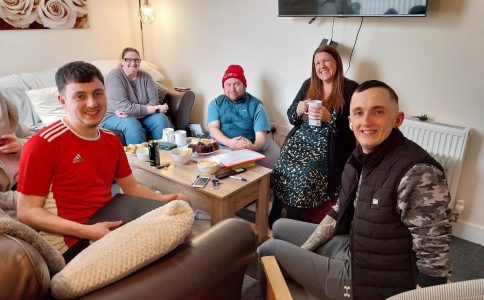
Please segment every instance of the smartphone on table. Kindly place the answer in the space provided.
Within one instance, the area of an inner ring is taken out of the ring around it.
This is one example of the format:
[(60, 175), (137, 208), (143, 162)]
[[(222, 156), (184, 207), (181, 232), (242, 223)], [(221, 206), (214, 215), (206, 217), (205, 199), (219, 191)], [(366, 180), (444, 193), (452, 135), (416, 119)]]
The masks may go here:
[(210, 177), (202, 176), (197, 176), (198, 177), (192, 182), (192, 186), (201, 188), (205, 187), (208, 182), (210, 181)]

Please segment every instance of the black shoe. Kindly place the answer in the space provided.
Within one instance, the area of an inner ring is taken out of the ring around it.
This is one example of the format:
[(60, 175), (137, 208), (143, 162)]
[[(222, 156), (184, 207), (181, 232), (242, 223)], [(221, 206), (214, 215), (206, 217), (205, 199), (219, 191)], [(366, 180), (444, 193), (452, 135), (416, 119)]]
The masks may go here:
[(273, 223), (277, 220), (281, 218), (282, 211), (283, 207), (282, 201), (278, 200), (279, 199), (274, 198), (273, 205), (268, 217), (268, 223), (269, 229), (272, 229)]

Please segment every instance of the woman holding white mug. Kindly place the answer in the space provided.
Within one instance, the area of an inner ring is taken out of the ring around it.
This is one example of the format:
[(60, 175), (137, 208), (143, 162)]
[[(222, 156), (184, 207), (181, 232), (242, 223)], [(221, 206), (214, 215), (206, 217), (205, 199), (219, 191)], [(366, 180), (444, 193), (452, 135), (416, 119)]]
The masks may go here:
[(344, 77), (341, 57), (333, 46), (323, 45), (316, 49), (313, 55), (311, 77), (304, 82), (287, 112), (290, 123), (294, 126), (287, 136), (271, 178), (271, 184), (274, 194), (274, 202), (269, 218), (269, 227), (281, 216), (283, 204), (287, 207), (286, 217), (299, 220), (319, 223), (335, 202), (338, 195), (341, 174), (345, 163), (356, 143), (354, 136), (350, 130), (348, 120), (350, 99), (358, 84), (354, 81)]

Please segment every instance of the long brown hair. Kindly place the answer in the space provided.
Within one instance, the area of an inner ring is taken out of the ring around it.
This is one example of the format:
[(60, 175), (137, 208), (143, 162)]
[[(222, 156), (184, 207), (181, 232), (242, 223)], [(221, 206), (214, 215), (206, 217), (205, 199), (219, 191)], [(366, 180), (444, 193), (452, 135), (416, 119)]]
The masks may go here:
[(330, 95), (327, 100), (324, 104), (331, 112), (332, 108), (338, 112), (342, 111), (344, 105), (343, 92), (344, 79), (342, 59), (337, 51), (334, 47), (327, 45), (321, 45), (314, 51), (311, 64), (312, 64), (312, 70), (310, 84), (306, 97), (306, 99), (318, 99), (323, 100), (324, 91), (323, 86), (323, 82), (317, 75), (314, 62), (314, 58), (317, 53), (325, 52), (331, 55), (335, 59), (337, 66), (336, 71), (334, 75), (334, 80), (332, 90)]

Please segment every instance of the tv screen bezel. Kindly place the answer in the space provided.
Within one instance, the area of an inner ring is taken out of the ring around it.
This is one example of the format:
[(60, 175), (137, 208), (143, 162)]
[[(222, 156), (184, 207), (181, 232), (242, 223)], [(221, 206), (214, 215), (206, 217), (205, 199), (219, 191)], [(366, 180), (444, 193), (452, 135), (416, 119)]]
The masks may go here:
[(382, 13), (378, 14), (359, 14), (361, 13), (355, 14), (280, 14), (280, 1), (282, 0), (278, 0), (278, 17), (307, 17), (311, 18), (318, 17), (337, 17), (341, 18), (352, 17), (425, 17), (427, 16), (428, 8), (428, 0), (424, 0), (425, 12), (426, 13), (420, 14), (386, 14)]

